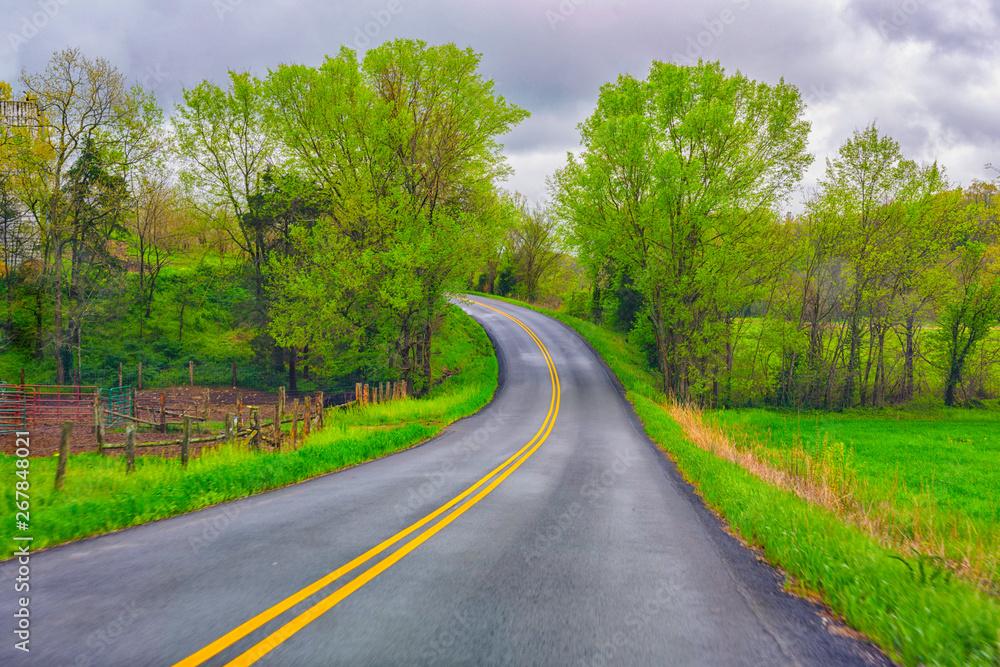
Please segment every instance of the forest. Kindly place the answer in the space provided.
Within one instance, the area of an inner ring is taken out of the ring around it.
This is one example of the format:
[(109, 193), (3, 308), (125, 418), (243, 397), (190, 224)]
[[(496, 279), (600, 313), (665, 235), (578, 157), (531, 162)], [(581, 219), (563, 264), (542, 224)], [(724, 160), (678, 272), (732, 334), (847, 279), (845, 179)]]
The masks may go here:
[(530, 114), (504, 98), (480, 71), (480, 55), (469, 49), (396, 39), (362, 54), (345, 47), (318, 66), (284, 64), (261, 77), (234, 70), (223, 84), (207, 81), (184, 91), (183, 102), (168, 111), (111, 63), (72, 48), (56, 53), (42, 72), (23, 72), (16, 84), (0, 83), (0, 223), (4, 309), (0, 322), (0, 379), (16, 384), (15, 369), (28, 367), (29, 380), (42, 384), (103, 383), (117, 365), (178, 366), (188, 363), (253, 368), (260, 385), (332, 384), (349, 377), (409, 381), (418, 393), (430, 384), (432, 343), (450, 294), (472, 290), (542, 303), (618, 328), (643, 346), (666, 392), (707, 407), (772, 405), (832, 409), (929, 401), (975, 406), (1000, 394), (1000, 208), (996, 179), (954, 185), (941, 164), (918, 164), (868, 119), (826, 161), (825, 175), (797, 214), (786, 212), (811, 162), (805, 102), (793, 84), (759, 82), (715, 64), (653, 63), (646, 79), (624, 75), (600, 88), (592, 115), (579, 125), (581, 148), (548, 181), (549, 202), (534, 203), (502, 186), (510, 172), (500, 140)]

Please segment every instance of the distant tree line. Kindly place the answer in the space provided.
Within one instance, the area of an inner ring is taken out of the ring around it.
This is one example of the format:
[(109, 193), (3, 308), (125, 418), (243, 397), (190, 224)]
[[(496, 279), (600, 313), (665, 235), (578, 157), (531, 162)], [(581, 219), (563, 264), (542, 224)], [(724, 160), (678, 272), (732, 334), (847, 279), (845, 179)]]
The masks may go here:
[[(469, 50), (399, 39), (359, 55), (346, 47), (318, 67), (283, 65), (262, 79), (231, 71), (227, 88), (206, 81), (185, 93), (168, 121), (148, 91), (126, 85), (125, 76), (104, 59), (89, 60), (75, 48), (56, 53), (43, 73), (23, 73), (19, 81), (25, 97), (37, 105), (40, 122), (23, 126), (2, 125), (3, 259), (7, 307), (3, 341), (31, 349), (36, 359), (55, 358), (57, 382), (79, 381), (88, 326), (120, 326), (122, 310), (154, 313), (162, 272), (179, 253), (195, 244), (205, 251), (239, 256), (239, 271), (228, 277), (246, 288), (239, 320), (253, 331), (253, 353), (286, 368), (293, 386), (299, 367), (344, 374), (371, 367), (411, 382), (418, 390), (431, 382), (431, 344), (449, 290), (467, 288), (473, 270), (495, 252), (510, 197), (498, 187), (509, 171), (497, 140), (529, 114), (501, 97), (478, 71), (479, 55)], [(179, 308), (178, 337), (183, 336), (184, 308), (208, 297), (204, 285), (193, 279), (186, 290), (172, 292)], [(12, 91), (5, 83), (0, 98), (10, 99)], [(528, 268), (537, 283), (540, 266)], [(145, 334), (140, 316), (138, 338)]]
[(1000, 200), (994, 183), (978, 182), (964, 190), (950, 184), (938, 164), (918, 165), (902, 155), (899, 145), (872, 124), (849, 138), (826, 166), (826, 174), (802, 215), (781, 218), (777, 211), (813, 158), (806, 151), (807, 124), (800, 92), (786, 83), (762, 84), (708, 62), (691, 67), (655, 62), (646, 80), (625, 76), (602, 87), (595, 113), (580, 126), (583, 148), (555, 177), (551, 190), (569, 242), (593, 283), (589, 315), (618, 325), (646, 343), (668, 393), (706, 405), (775, 404), (828, 409), (909, 401), (920, 391), (941, 391), (947, 405), (996, 392), (1000, 340)]
[[(431, 348), (449, 292), (470, 289), (553, 305), (619, 327), (644, 346), (667, 392), (707, 405), (877, 406), (938, 394), (949, 404), (989, 397), (996, 390), (1000, 347), (1000, 201), (993, 181), (957, 188), (938, 164), (918, 165), (873, 124), (854, 133), (826, 163), (825, 176), (798, 216), (779, 214), (810, 164), (804, 102), (794, 85), (760, 83), (711, 62), (690, 66), (654, 62), (646, 80), (624, 75), (601, 88), (593, 114), (580, 125), (582, 149), (550, 179), (551, 202), (533, 203), (500, 187), (510, 170), (498, 141), (529, 114), (500, 96), (479, 72), (479, 55), (468, 49), (396, 39), (360, 55), (346, 47), (317, 67), (284, 64), (261, 78), (233, 71), (224, 85), (206, 81), (187, 91), (168, 119), (153, 97), (104, 59), (88, 59), (77, 48), (57, 52), (42, 72), (21, 72), (18, 95), (36, 113), (0, 120), (0, 238), (5, 311), (0, 319), (0, 345), (53, 366), (56, 382), (81, 381), (86, 359), (108, 359), (109, 331), (124, 341), (118, 354), (176, 356), (186, 337), (208, 326), (244, 344), (260, 365), (284, 374), (293, 386), (300, 375), (366, 372), (409, 380), (419, 390), (431, 382)], [(0, 81), (0, 102), (14, 98), (12, 87)]]

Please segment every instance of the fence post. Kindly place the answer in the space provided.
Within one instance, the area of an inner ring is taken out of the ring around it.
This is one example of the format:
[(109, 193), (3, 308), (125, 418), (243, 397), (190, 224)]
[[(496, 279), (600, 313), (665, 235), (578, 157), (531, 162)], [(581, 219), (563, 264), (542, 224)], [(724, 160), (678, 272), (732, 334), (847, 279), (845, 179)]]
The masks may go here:
[(284, 418), (286, 403), (286, 395), (285, 386), (280, 386), (278, 392), (278, 402), (276, 408), (278, 417), (277, 418), (278, 425), (277, 426), (278, 432), (277, 430), (279, 442), (281, 438), (281, 423)]
[(225, 422), (224, 426), (225, 430), (225, 436), (228, 441), (232, 440), (234, 435), (233, 422), (233, 415), (227, 412), (225, 415)]
[(137, 409), (136, 400), (137, 398), (136, 393), (136, 389), (133, 387), (131, 390), (131, 416), (133, 419), (137, 417)]
[(118, 385), (116, 386), (120, 387), (123, 386), (123, 366), (122, 362), (119, 362), (118, 373)]
[(259, 407), (250, 407), (250, 414), (251, 428), (253, 429), (252, 446), (253, 451), (260, 451), (260, 424)]
[(94, 427), (97, 445), (97, 451), (99, 454), (103, 452), (105, 441), (104, 425), (101, 416), (101, 409), (97, 395), (95, 395), (95, 399), (93, 407), (93, 413)]
[(141, 360), (138, 364), (137, 386), (138, 390), (142, 390), (142, 364)]
[(160, 401), (160, 429), (161, 433), (166, 433), (166, 423), (165, 400), (165, 396), (164, 392), (161, 392)]
[(297, 436), (299, 413), (299, 401), (296, 397), (293, 402), (293, 412), (291, 436), (291, 445), (293, 450), (297, 450)]
[(181, 444), (181, 464), (183, 468), (186, 468), (188, 464), (190, 449), (190, 440), (191, 418), (186, 415), (183, 419), (183, 436)]
[(190, 386), (194, 386), (194, 361), (190, 359), (189, 364), (189, 382)]
[(133, 423), (126, 427), (126, 473), (134, 472), (135, 468), (135, 431), (136, 427)]
[(281, 437), (282, 433), (281, 429), (280, 410), (279, 405), (275, 403), (274, 410), (273, 435), (275, 443), (275, 448), (280, 449), (281, 447)]
[(206, 388), (203, 395), (204, 405), (204, 409), (203, 414), (204, 422), (207, 424), (210, 414), (210, 390)]
[(304, 426), (303, 443), (308, 437), (311, 430), (311, 406), (310, 399), (307, 395), (304, 399)]
[(55, 481), (55, 489), (61, 491), (64, 486), (64, 480), (71, 436), (73, 424), (69, 421), (63, 421), (61, 429), (61, 433), (59, 449), (59, 458)]
[(316, 400), (319, 410), (318, 424), (318, 428), (321, 429), (325, 428), (325, 415), (326, 409), (324, 397), (324, 392), (318, 391)]

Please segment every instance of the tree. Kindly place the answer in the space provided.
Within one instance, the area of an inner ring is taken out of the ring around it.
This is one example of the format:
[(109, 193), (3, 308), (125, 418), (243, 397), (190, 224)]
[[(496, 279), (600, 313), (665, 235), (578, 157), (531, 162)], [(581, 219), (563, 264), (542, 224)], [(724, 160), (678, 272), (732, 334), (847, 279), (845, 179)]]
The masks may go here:
[(139, 319), (139, 337), (143, 336), (144, 320), (150, 317), (160, 273), (179, 248), (186, 214), (182, 197), (178, 188), (169, 181), (165, 173), (138, 176), (132, 184), (134, 208), (130, 218), (129, 231), (134, 243), (138, 262), (138, 303), (144, 314)]
[(948, 268), (948, 279), (940, 284), (939, 328), (932, 334), (935, 356), (944, 375), (945, 384), (944, 393), (945, 405), (952, 406), (956, 401), (956, 392), (964, 380), (968, 361), (987, 344), (991, 332), (1000, 318), (1000, 217), (997, 213), (997, 203), (992, 197), (980, 198), (975, 195), (985, 190), (980, 186), (973, 186), (964, 220), (958, 226), (958, 241), (954, 250), (954, 261)]
[[(19, 81), (27, 93), (37, 100), (45, 140), (50, 146), (49, 158), (43, 163), (44, 177), (35, 210), (38, 220), (45, 268), (44, 279), (50, 288), (53, 317), (51, 341), (57, 367), (57, 382), (66, 382), (68, 343), (74, 332), (79, 333), (79, 319), (68, 322), (71, 290), (78, 296), (87, 292), (78, 281), (83, 277), (85, 247), (107, 256), (98, 246), (109, 239), (98, 239), (81, 227), (101, 220), (109, 221), (112, 217), (95, 214), (92, 204), (109, 204), (108, 192), (99, 195), (90, 186), (106, 186), (111, 182), (95, 176), (93, 169), (111, 174), (124, 165), (112, 166), (115, 154), (121, 151), (116, 130), (125, 124), (132, 123), (140, 107), (134, 104), (123, 74), (104, 59), (89, 60), (77, 49), (66, 49), (55, 54), (43, 72), (34, 75), (23, 70)], [(69, 275), (65, 268), (66, 250), (71, 249)], [(68, 173), (76, 166), (75, 175)]]
[(258, 310), (264, 308), (265, 272), (274, 238), (273, 231), (256, 224), (261, 219), (252, 208), (252, 202), (266, 172), (281, 161), (281, 149), (265, 119), (266, 107), (261, 81), (245, 72), (240, 73), (229, 71), (230, 86), (227, 91), (207, 80), (191, 90), (184, 90), (184, 104), (176, 106), (173, 120), (177, 150), (183, 162), (182, 179), (192, 198), (206, 216), (221, 218), (231, 238), (250, 261)]
[(916, 313), (924, 303), (914, 295), (915, 283), (925, 267), (935, 262), (951, 228), (949, 212), (954, 209), (957, 198), (941, 198), (949, 186), (937, 165), (922, 167), (903, 157), (898, 142), (880, 134), (874, 123), (855, 134), (839, 148), (837, 157), (827, 161), (826, 176), (817, 197), (810, 204), (810, 214), (836, 229), (837, 255), (844, 263), (840, 281), (840, 308), (844, 316), (837, 356), (847, 355), (839, 404), (852, 406), (856, 391), (863, 406), (868, 398), (869, 381), (875, 371), (870, 394), (872, 404), (881, 405), (885, 398), (887, 382), (885, 359), (885, 338), (901, 318), (909, 353), (904, 372), (904, 385), (912, 387), (912, 368)]
[(544, 276), (553, 269), (559, 257), (557, 250), (557, 221), (550, 206), (542, 204), (530, 208), (523, 196), (515, 196), (514, 203), (518, 213), (519, 221), (509, 232), (509, 244), (513, 264), (516, 270), (519, 295), (530, 301), (537, 300), (541, 283)]
[(569, 240), (594, 278), (608, 264), (630, 276), (647, 306), (665, 391), (709, 402), (714, 370), (724, 361), (733, 312), (752, 299), (759, 267), (767, 266), (766, 238), (774, 217), (773, 210), (794, 185), (811, 159), (805, 147), (808, 124), (802, 119), (803, 105), (797, 89), (781, 81), (773, 86), (751, 80), (738, 73), (728, 76), (717, 62), (688, 67), (654, 62), (644, 82), (627, 75), (601, 88), (596, 111), (580, 127), (584, 151), (557, 173), (553, 194), (560, 214), (569, 224)]
[[(493, 93), (493, 84), (477, 73), (480, 55), (448, 45), (431, 48), (417, 40), (395, 40), (367, 52), (362, 63), (353, 51), (345, 48), (318, 68), (283, 66), (269, 77), (271, 120), (297, 166), (328, 198), (327, 218), (312, 231), (323, 237), (299, 238), (298, 258), (318, 253), (338, 263), (332, 269), (339, 274), (351, 274), (351, 280), (338, 280), (331, 293), (330, 321), (312, 317), (309, 323), (293, 316), (295, 293), (287, 287), (318, 269), (304, 259), (299, 270), (282, 262), (281, 275), (299, 274), (276, 287), (281, 315), (273, 330), (280, 341), (316, 340), (309, 349), (389, 349), (397, 371), (407, 380), (421, 379), (423, 388), (430, 387), (432, 337), (448, 282), (465, 277), (480, 258), (489, 214), (496, 206), (495, 183), (509, 171), (495, 140), (528, 114)], [(342, 335), (341, 343), (319, 344), (318, 338)]]

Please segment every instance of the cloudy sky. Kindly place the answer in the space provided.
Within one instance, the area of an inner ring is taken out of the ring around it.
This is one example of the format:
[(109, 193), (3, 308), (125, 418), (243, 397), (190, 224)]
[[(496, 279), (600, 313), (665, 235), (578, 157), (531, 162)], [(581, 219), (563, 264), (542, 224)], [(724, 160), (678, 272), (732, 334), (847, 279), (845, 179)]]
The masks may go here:
[(284, 61), (315, 65), (345, 44), (361, 50), (398, 36), (471, 47), (482, 54), (482, 74), (495, 80), (498, 92), (533, 115), (503, 140), (516, 174), (508, 185), (534, 199), (545, 198), (545, 178), (579, 145), (576, 125), (592, 111), (600, 85), (625, 72), (644, 78), (652, 61), (718, 60), (727, 68), (770, 83), (782, 78), (800, 88), (813, 126), (809, 145), (817, 160), (802, 187), (805, 192), (822, 174), (824, 162), (853, 131), (877, 120), (880, 129), (898, 140), (907, 156), (922, 162), (939, 160), (955, 184), (997, 176), (983, 167), (988, 162), (1000, 163), (1000, 0), (711, 0), (703, 2), (620, 0), (516, 0), (475, 2), (412, 0), (265, 2), (261, 0), (129, 0), (0, 0), (0, 78), (14, 84), (21, 70), (40, 71), (55, 50), (77, 45), (89, 56), (103, 56), (154, 92), (168, 111), (180, 98), (181, 90), (208, 78), (223, 84), (228, 70), (249, 70), (260, 75)]

